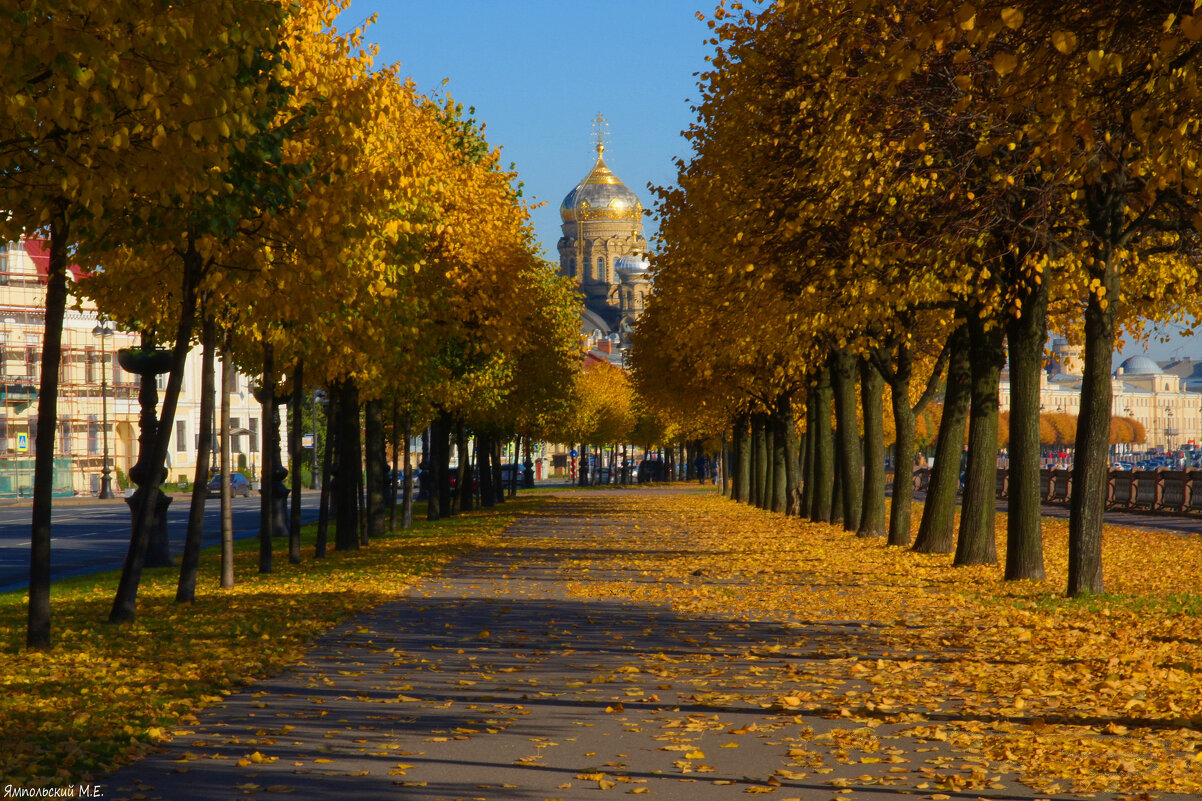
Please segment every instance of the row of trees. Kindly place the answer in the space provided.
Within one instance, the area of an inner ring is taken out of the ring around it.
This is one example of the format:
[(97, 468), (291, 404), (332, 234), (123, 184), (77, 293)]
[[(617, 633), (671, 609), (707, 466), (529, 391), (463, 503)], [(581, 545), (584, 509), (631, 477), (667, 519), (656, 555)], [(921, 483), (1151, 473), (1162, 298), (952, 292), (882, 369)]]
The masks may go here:
[[(229, 431), (228, 403), (214, 427), (213, 381), (215, 354), (260, 379), (264, 437), (271, 437), (277, 405), (323, 386), (331, 401), (326, 470), (335, 470), (335, 548), (355, 548), (383, 530), (387, 437), (397, 446), (431, 422), (435, 481), (445, 484), (451, 441), (474, 431), (481, 453), (494, 454), (502, 437), (536, 435), (567, 409), (579, 359), (577, 296), (539, 259), (521, 193), (469, 112), (449, 99), (422, 94), (391, 66), (375, 67), (361, 30), (340, 34), (333, 25), (346, 0), (52, 0), (0, 11), (0, 83), (6, 109), (0, 121), (0, 236), (48, 236), (50, 255), (35, 468), (28, 645), (50, 645), (49, 585), (52, 463), (61, 334), (71, 261), (87, 273), (71, 291), (93, 300), (102, 314), (142, 334), (145, 353), (169, 348), (169, 374), (154, 436), (143, 442), (140, 496), (129, 551), (109, 620), (131, 620), (187, 353), (198, 342), (205, 351), (201, 430)], [(202, 437), (178, 600), (194, 597), (209, 443)], [(265, 442), (260, 571), (271, 571), (272, 448)], [(363, 465), (367, 523), (359, 532), (359, 465)], [(225, 545), (222, 586), (233, 583), (231, 542)], [(454, 511), (434, 495), (430, 508), (435, 518)], [(222, 435), (222, 473), (229, 473), (228, 432)], [(294, 526), (289, 558), (300, 560), (299, 538)], [(289, 441), (299, 465), (299, 426)]]
[[(1085, 345), (1082, 403), (1076, 423), (1068, 594), (1102, 592), (1101, 535), (1112, 421), (1111, 358), (1123, 328), (1139, 335), (1146, 320), (1195, 319), (1198, 310), (1199, 126), (1202, 99), (1197, 78), (1202, 20), (1186, 2), (1097, 5), (1087, 2), (848, 0), (834, 3), (783, 2), (755, 11), (724, 2), (710, 21), (715, 49), (689, 136), (695, 155), (678, 163), (678, 185), (657, 189), (662, 245), (654, 264), (657, 292), (642, 322), (634, 355), (637, 384), (660, 407), (690, 413), (699, 428), (734, 431), (737, 496), (823, 520), (840, 517), (847, 529), (925, 551), (954, 552), (956, 564), (995, 563), (994, 498), (1000, 372), (1009, 360), (1011, 399), (1007, 440), (1012, 472), (1005, 575), (1009, 579), (1043, 579), (1038, 476), (1040, 450), (1039, 377), (1049, 328)], [(915, 417), (943, 394), (934, 475), (916, 542), (910, 534), (910, 482), (897, 479), (886, 526), (883, 416), (889, 403), (899, 472), (914, 463)], [(687, 334), (698, 317), (725, 335), (698, 349)], [(953, 502), (964, 447), (967, 463), (960, 527), (953, 537)]]

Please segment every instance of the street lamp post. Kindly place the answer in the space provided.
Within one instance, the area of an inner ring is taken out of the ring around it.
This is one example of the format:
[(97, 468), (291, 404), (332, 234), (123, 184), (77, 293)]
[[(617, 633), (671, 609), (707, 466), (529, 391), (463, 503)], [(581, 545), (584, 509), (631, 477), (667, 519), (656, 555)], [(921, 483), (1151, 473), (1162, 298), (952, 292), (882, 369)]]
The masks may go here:
[(1170, 453), (1172, 450), (1172, 438), (1176, 433), (1172, 426), (1173, 411), (1171, 407), (1166, 404), (1165, 411), (1165, 427), (1166, 449)]
[(100, 323), (93, 330), (93, 334), (100, 337), (102, 345), (101, 374), (103, 462), (101, 485), (98, 498), (103, 499), (109, 499), (113, 498), (109, 461), (109, 441), (108, 434), (109, 426), (107, 410), (107, 374), (105, 364), (107, 359), (106, 340), (115, 332), (106, 323)]

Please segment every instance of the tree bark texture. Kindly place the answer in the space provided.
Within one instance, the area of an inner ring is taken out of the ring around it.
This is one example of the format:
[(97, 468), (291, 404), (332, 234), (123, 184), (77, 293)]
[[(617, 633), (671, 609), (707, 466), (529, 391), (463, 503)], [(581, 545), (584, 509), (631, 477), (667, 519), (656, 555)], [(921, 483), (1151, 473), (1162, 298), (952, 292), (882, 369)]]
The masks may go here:
[(914, 411), (910, 402), (910, 388), (913, 371), (913, 351), (909, 343), (903, 340), (896, 347), (897, 355), (891, 378), (891, 407), (895, 430), (894, 463), (894, 477), (890, 504), (888, 542), (890, 546), (909, 547), (912, 542), (912, 516), (914, 465), (916, 453), (916, 424)]
[(34, 483), (31, 529), (30, 576), (26, 642), (30, 649), (45, 649), (51, 646), (51, 608), (50, 604), (53, 473), (61, 359), (61, 343), (67, 296), (66, 276), (68, 260), (69, 224), (65, 214), (59, 214), (52, 220), (50, 228), (50, 257), (48, 267), (38, 404), (38, 418), (35, 436)]
[(154, 521), (169, 441), (183, 379), (187, 355), (190, 349), (197, 302), (196, 287), (202, 276), (203, 259), (190, 238), (183, 260), (179, 317), (172, 356), (172, 365), (164, 395), (161, 419), (165, 424), (158, 426), (149, 458), (146, 463), (150, 468), (141, 489), (146, 490), (136, 509), (131, 527), (131, 544), (122, 569), (122, 573), (109, 616), (109, 622), (117, 623), (132, 621), (136, 614), (136, 598), (147, 548), (147, 540)]
[(867, 538), (884, 537), (886, 533), (885, 518), (885, 494), (883, 406), (884, 378), (868, 358), (860, 358), (859, 364), (861, 395), (864, 423), (864, 476), (862, 506), (857, 536)]
[(751, 417), (751, 445), (753, 464), (753, 489), (752, 504), (764, 509), (769, 478), (768, 473), (769, 462), (768, 457), (768, 447), (765, 415), (757, 411)]
[(1121, 242), (1125, 225), (1123, 209), (1125, 197), (1121, 188), (1108, 183), (1088, 186), (1086, 196), (1091, 228), (1096, 241), (1092, 277), (1098, 281), (1099, 289), (1090, 293), (1085, 312), (1085, 360), (1075, 448), (1069, 528), (1069, 557), (1067, 594), (1071, 597), (1104, 592), (1102, 557), (1103, 527), (1108, 469), (1109, 430), (1113, 389), (1110, 371), (1114, 348), (1116, 301), (1120, 296), (1120, 282), (1115, 245)]
[(337, 480), (337, 459), (340, 388), (336, 385), (327, 386), (326, 431), (319, 505), (318, 528), (315, 549), (315, 558), (324, 558), (327, 552), (328, 532), (331, 504), (335, 498), (335, 487)]
[(181, 563), (180, 575), (175, 599), (176, 603), (189, 603), (194, 602), (201, 546), (203, 537), (205, 503), (207, 496), (211, 457), (211, 433), (213, 429), (216, 327), (215, 323), (202, 304), (202, 336), (201, 399), (197, 455), (189, 511), (188, 523)]
[(834, 393), (841, 480), (843, 523), (845, 530), (855, 532), (859, 527), (863, 489), (863, 463), (857, 416), (856, 389), (858, 375), (855, 357), (843, 350), (835, 350), (831, 357), (832, 388)]
[(788, 431), (792, 426), (791, 414), (786, 395), (778, 399), (770, 418), (772, 441), (771, 491), (770, 504), (771, 511), (783, 514), (787, 512), (789, 499), (789, 470)]
[(229, 330), (223, 330), (221, 351), (222, 359), (222, 377), (220, 423), (220, 468), (222, 479), (220, 501), (221, 532), (220, 587), (228, 590), (233, 587), (235, 579), (234, 569), (232, 503), (230, 480), (232, 469), (232, 454), (230, 428), (231, 398), (233, 387), (234, 373)]
[(299, 360), (294, 367), (293, 390), (289, 407), (289, 443), (291, 491), (290, 496), (291, 509), (289, 519), (289, 563), (298, 565), (302, 560), (301, 548), (302, 486), (302, 467), (304, 456), (302, 444), (303, 410), (305, 399), (303, 380), (303, 365)]
[(344, 380), (338, 386), (339, 399), (337, 405), (338, 426), (336, 436), (338, 452), (337, 469), (334, 480), (335, 505), (335, 549), (340, 551), (359, 549), (358, 479), (359, 467), (359, 443), (360, 437), (358, 389), (352, 381)]
[(387, 531), (386, 478), (388, 468), (386, 438), (383, 416), (383, 402), (377, 398), (364, 403), (366, 457), (365, 462), (365, 479), (368, 534), (369, 540), (383, 536)]
[(968, 322), (970, 341), (971, 377), (971, 402), (966, 476), (962, 500), (959, 535), (953, 565), (958, 566), (996, 564), (996, 480), (998, 441), (998, 400), (1000, 371), (1006, 361), (1003, 347), (1004, 329), (999, 325), (989, 326), (989, 321), (970, 311)]
[(1025, 293), (1019, 316), (1010, 319), (1007, 328), (1010, 368), (1009, 475), (1005, 580), (1042, 580), (1046, 577), (1042, 544), (1041, 513), (1042, 494), (1040, 486), (1040, 386), (1044, 349), (1047, 337), (1048, 288), (1045, 281)]
[(829, 369), (824, 366), (819, 372), (810, 399), (812, 406), (811, 435), (813, 439), (812, 500), (810, 510), (810, 520), (817, 522), (829, 522), (832, 516), (834, 479), (834, 438), (831, 426), (832, 392)]
[(735, 500), (744, 503), (750, 503), (752, 495), (752, 452), (750, 415), (743, 413), (736, 418), (735, 435), (736, 448), (735, 485)]
[(912, 550), (922, 553), (953, 553), (956, 547), (954, 534), (955, 500), (959, 479), (965, 432), (971, 401), (971, 366), (968, 347), (968, 331), (962, 324), (952, 335), (949, 345), (949, 361), (943, 408), (936, 444), (935, 463), (931, 474), (918, 533)]

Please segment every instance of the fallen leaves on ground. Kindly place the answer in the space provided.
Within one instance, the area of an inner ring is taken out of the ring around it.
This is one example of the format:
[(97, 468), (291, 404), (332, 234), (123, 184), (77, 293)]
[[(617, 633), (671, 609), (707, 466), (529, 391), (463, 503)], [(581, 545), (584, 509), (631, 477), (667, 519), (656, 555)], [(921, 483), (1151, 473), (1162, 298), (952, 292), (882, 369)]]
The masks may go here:
[[(297, 660), (311, 639), (363, 609), (395, 597), (415, 578), (484, 543), (491, 542), (515, 516), (540, 501), (523, 501), (433, 524), (418, 521), (412, 530), (379, 538), (361, 551), (333, 552), (323, 560), (311, 559), (315, 525), (304, 530), (305, 562), (292, 566), (277, 553), (274, 574), (257, 574), (257, 540), (238, 541), (235, 567), (238, 584), (231, 590), (218, 590), (218, 553), (212, 548), (203, 553), (196, 603), (185, 607), (173, 603), (179, 569), (146, 570), (139, 593), (137, 622), (120, 626), (104, 624), (116, 586), (116, 573), (55, 582), (52, 592), (54, 649), (42, 652), (24, 650), (26, 595), (17, 592), (0, 595), (0, 727), (6, 744), (0, 755), (0, 776), (13, 784), (35, 786), (78, 784), (84, 777), (100, 777), (147, 750), (155, 740), (170, 739), (173, 727), (196, 722), (193, 713), (222, 699), (228, 693)], [(248, 765), (267, 759), (256, 751), (243, 758)]]
[[(1110, 526), (1105, 533), (1105, 570), (1111, 595), (1075, 600), (1062, 598), (1067, 566), (1067, 523), (1044, 520), (1047, 582), (1006, 583), (999, 567), (951, 568), (949, 556), (921, 555), (847, 533), (841, 527), (788, 518), (736, 504), (711, 492), (610, 495), (592, 504), (593, 522), (604, 529), (589, 539), (523, 540), (523, 547), (556, 550), (563, 558), (561, 573), (576, 595), (669, 605), (685, 616), (781, 622), (796, 636), (741, 654), (707, 653), (704, 640), (690, 659), (643, 653), (640, 667), (668, 679), (701, 675), (727, 689), (681, 696), (697, 704), (721, 707), (748, 702), (770, 711), (817, 714), (865, 727), (834, 735), (840, 749), (875, 751), (870, 727), (900, 723), (911, 747), (948, 744), (959, 760), (931, 773), (926, 789), (961, 792), (996, 790), (999, 772), (1014, 774), (1038, 792), (1154, 791), (1202, 794), (1202, 621), (1196, 583), (1202, 572), (1202, 538)], [(1005, 517), (998, 517), (999, 566), (1005, 559)], [(771, 672), (747, 669), (748, 660), (773, 660)], [(975, 766), (958, 765), (964, 756), (981, 761)], [(598, 540), (607, 542), (604, 555), (595, 551)]]

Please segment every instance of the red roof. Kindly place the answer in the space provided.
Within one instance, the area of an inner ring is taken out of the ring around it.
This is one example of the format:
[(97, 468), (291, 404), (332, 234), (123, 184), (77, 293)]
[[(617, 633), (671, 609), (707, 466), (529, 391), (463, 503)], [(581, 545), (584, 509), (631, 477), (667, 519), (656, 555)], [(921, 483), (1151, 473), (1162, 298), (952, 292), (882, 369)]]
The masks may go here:
[[(24, 249), (34, 263), (38, 277), (44, 281), (48, 276), (49, 270), (50, 252), (48, 240), (36, 238), (28, 238), (24, 240)], [(67, 266), (75, 280), (79, 280), (83, 275), (83, 271), (77, 265), (71, 264)]]

